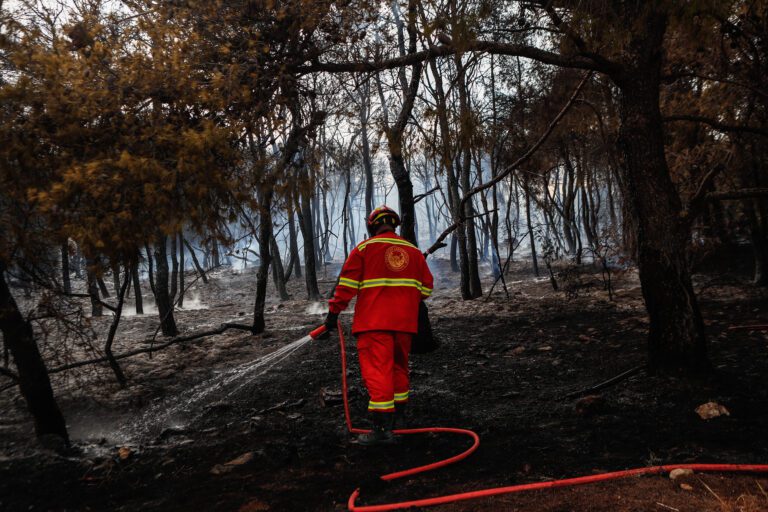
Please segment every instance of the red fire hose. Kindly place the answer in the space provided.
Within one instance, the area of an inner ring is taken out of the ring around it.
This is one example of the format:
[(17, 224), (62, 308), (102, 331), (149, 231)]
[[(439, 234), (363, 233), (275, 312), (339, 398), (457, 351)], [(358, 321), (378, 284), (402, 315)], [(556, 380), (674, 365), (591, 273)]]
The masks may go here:
[[(768, 473), (768, 464), (675, 464), (638, 468), (551, 481), (514, 485), (402, 502), (357, 507), (355, 503), (361, 491), (357, 488), (351, 495), (348, 501), (348, 510), (354, 512), (382, 512), (417, 507), (432, 506), (479, 498), (519, 492), (573, 486), (637, 476), (666, 473), (676, 469), (687, 469), (700, 472), (717, 472)], [(479, 447), (479, 436), (474, 432), (467, 429), (440, 427), (422, 428), (395, 430), (395, 434), (452, 433), (466, 435), (473, 439), (473, 445), (462, 453), (434, 463), (383, 475), (381, 479), (387, 481), (408, 476), (435, 469), (463, 460)], [(369, 430), (352, 427), (348, 401), (348, 390), (346, 374), (346, 348), (340, 320), (338, 326), (341, 354), (343, 403), (347, 427), (350, 433), (367, 433)], [(311, 332), (310, 336), (315, 339), (326, 332), (325, 326), (321, 326)]]

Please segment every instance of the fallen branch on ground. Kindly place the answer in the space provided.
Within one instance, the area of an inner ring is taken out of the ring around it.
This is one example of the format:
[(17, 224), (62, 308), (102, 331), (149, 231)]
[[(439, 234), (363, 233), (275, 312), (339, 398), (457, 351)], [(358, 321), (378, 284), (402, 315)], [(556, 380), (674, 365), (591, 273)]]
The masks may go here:
[[(145, 348), (128, 351), (114, 356), (114, 360), (118, 360), (146, 353), (152, 353), (163, 349), (175, 344), (192, 341), (214, 335), (219, 335), (230, 329), (236, 329), (240, 330), (251, 331), (251, 326), (240, 324), (224, 323), (219, 328), (206, 331), (185, 336), (179, 336), (171, 339), (163, 343)], [(108, 357), (101, 357), (67, 364), (50, 370), (49, 374), (57, 373), (68, 370), (92, 364), (108, 362)]]
[(273, 406), (260, 410), (255, 413), (257, 415), (265, 414), (265, 413), (283, 410), (294, 407), (298, 407), (303, 405), (305, 401), (304, 399), (293, 400), (295, 401), (286, 400)]
[(616, 376), (591, 387), (585, 389), (570, 393), (562, 398), (564, 399), (572, 399), (591, 394), (618, 383), (642, 371), (646, 370), (647, 366), (646, 364), (642, 364), (626, 371)]

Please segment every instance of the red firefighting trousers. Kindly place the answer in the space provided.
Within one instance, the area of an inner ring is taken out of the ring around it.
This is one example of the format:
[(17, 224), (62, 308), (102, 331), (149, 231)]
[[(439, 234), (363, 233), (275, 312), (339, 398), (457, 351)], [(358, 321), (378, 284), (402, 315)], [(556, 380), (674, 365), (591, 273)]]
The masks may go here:
[(408, 359), (413, 335), (408, 333), (389, 331), (366, 331), (359, 333), (357, 345), (362, 377), (370, 398), (368, 412), (394, 412), (396, 404), (408, 402), (409, 384)]

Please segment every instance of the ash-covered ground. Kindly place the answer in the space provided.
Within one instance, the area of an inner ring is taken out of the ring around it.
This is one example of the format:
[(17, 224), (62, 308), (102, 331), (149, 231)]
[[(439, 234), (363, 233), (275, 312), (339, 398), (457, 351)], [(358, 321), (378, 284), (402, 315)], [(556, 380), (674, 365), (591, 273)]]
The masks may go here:
[[(611, 301), (596, 270), (558, 277), (562, 289), (554, 292), (547, 277), (533, 279), (526, 264), (516, 263), (506, 277), (509, 299), (498, 282), (489, 299), (460, 301), (457, 278), (445, 261), (435, 260), (436, 292), (429, 302), (433, 326), (443, 345), (437, 352), (412, 357), (411, 425), (467, 427), (481, 435), (480, 449), (465, 462), (391, 484), (378, 481), (379, 474), (441, 459), (466, 449), (467, 440), (453, 436), (410, 436), (391, 448), (364, 448), (354, 444), (345, 429), (341, 404), (338, 337), (290, 347), (324, 319), (325, 303), (307, 302), (302, 279), (289, 282), (292, 300), (280, 302), (271, 290), (267, 333), (257, 336), (235, 330), (120, 361), (130, 383), (122, 390), (105, 363), (53, 375), (56, 394), (68, 422), (74, 448), (63, 455), (36, 446), (23, 401), (15, 388), (0, 392), (0, 510), (190, 510), (276, 511), (345, 510), (349, 494), (360, 486), (362, 503), (382, 503), (650, 465), (692, 462), (768, 463), (768, 390), (764, 383), (768, 368), (768, 340), (763, 332), (728, 328), (766, 321), (768, 292), (752, 287), (743, 268), (696, 275), (695, 280), (711, 344), (710, 356), (717, 372), (709, 379), (695, 380), (639, 372), (612, 386), (576, 399), (568, 396), (645, 362), (647, 321), (635, 271), (616, 273)], [(577, 488), (525, 493), (442, 506), (434, 510), (619, 511), (761, 511), (768, 510), (768, 476), (694, 475), (674, 482), (665, 477), (638, 478)], [(213, 273), (208, 285), (198, 281), (189, 289), (185, 307), (175, 313), (183, 334), (206, 330), (227, 322), (251, 322), (256, 269), (237, 271), (225, 268)], [(114, 347), (115, 354), (147, 345), (158, 327), (156, 313), (123, 318)], [(364, 427), (366, 396), (361, 386), (353, 340), (348, 338), (353, 423)], [(709, 401), (725, 406), (730, 414), (704, 421), (694, 410)], [(48, 340), (45, 354), (52, 367), (87, 353), (57, 353), (55, 340)], [(111, 318), (90, 319), (97, 347), (104, 340)], [(324, 294), (333, 286), (339, 265), (331, 265), (319, 277)], [(491, 287), (492, 276), (483, 275), (486, 293)], [(341, 316), (348, 327), (352, 316)]]

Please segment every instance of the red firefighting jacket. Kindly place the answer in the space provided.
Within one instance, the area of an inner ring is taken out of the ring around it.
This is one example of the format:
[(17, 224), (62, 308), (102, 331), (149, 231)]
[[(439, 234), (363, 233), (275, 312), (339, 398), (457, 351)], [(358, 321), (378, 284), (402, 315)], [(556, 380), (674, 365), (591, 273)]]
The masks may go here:
[(335, 314), (343, 311), (354, 296), (358, 295), (353, 321), (353, 333), (376, 330), (416, 333), (418, 329), (418, 316), (419, 302), (432, 294), (433, 277), (422, 254), (417, 247), (393, 232), (386, 232), (361, 242), (351, 252), (343, 267), (334, 296), (329, 302), (329, 310)]

